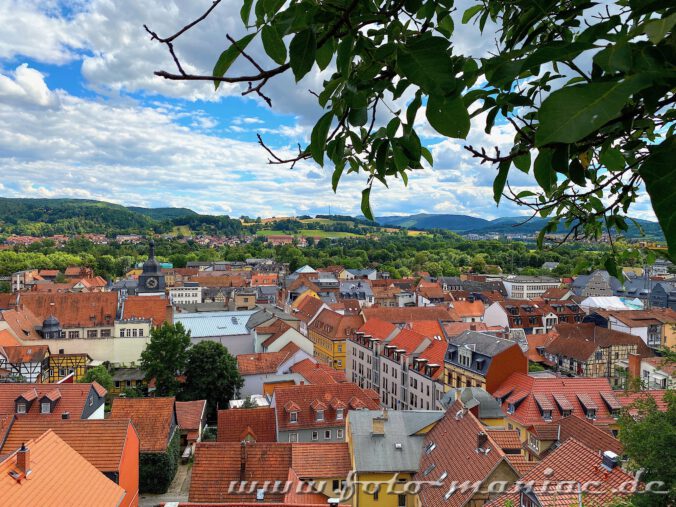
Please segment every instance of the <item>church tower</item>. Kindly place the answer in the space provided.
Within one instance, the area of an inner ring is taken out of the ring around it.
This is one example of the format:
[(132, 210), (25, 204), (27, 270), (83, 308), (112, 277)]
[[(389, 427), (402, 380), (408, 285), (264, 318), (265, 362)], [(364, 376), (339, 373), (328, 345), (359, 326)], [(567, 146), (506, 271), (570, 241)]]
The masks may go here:
[(137, 295), (165, 295), (165, 277), (161, 270), (160, 264), (155, 258), (155, 245), (154, 240), (151, 239), (149, 245), (149, 257), (143, 264), (142, 272), (139, 276)]

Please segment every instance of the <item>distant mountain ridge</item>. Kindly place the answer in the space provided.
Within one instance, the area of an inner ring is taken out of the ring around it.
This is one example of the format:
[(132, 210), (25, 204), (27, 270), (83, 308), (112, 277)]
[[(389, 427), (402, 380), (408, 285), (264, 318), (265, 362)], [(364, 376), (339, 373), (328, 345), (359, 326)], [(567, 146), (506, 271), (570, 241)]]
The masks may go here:
[[(438, 229), (443, 229), (462, 234), (487, 234), (496, 233), (500, 234), (515, 233), (527, 234), (539, 232), (546, 224), (548, 219), (537, 217), (522, 225), (515, 225), (524, 221), (528, 217), (503, 217), (491, 220), (466, 215), (444, 214), (415, 214), (413, 215), (376, 217), (376, 222), (383, 226), (395, 226), (421, 230)], [(647, 237), (664, 239), (664, 235), (658, 223), (646, 220), (636, 219)], [(629, 231), (623, 234), (628, 237), (641, 237), (641, 232), (637, 226), (628, 220)]]

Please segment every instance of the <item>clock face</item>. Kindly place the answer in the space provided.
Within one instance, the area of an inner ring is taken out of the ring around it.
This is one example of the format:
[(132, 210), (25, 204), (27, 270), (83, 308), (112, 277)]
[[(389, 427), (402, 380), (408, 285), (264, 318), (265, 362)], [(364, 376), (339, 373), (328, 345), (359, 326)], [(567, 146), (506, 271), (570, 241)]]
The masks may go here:
[(149, 288), (153, 289), (157, 287), (158, 286), (158, 282), (157, 278), (153, 277), (151, 277), (146, 280), (146, 286)]

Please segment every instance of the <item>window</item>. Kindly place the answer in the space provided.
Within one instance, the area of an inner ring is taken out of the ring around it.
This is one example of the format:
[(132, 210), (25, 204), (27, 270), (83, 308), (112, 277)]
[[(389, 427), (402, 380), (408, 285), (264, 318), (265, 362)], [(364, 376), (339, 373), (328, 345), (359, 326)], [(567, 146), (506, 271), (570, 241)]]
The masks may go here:
[(375, 490), (373, 494), (373, 497), (374, 501), (378, 501), (379, 491), (379, 485)]
[(596, 351), (595, 354), (595, 360), (602, 360), (603, 358), (603, 352), (601, 351)]
[(586, 416), (588, 419), (592, 419), (592, 420), (596, 418), (596, 409), (589, 409), (587, 412)]
[(316, 416), (316, 420), (319, 421), (323, 421), (324, 419), (324, 410), (318, 410)]
[(80, 335), (79, 331), (68, 331), (68, 338), (71, 339), (76, 339), (80, 337)]
[(552, 411), (550, 410), (543, 410), (543, 419), (546, 421), (551, 421), (552, 419)]
[(132, 335), (133, 337), (137, 337), (138, 334), (138, 330), (137, 329), (133, 329), (132, 331)]
[(115, 388), (120, 388), (120, 382), (121, 381), (117, 380), (113, 383), (115, 384)]
[(63, 377), (67, 375), (66, 370), (65, 368), (59, 368), (59, 376), (62, 377)]
[(17, 407), (16, 410), (17, 414), (25, 414), (26, 412), (26, 404), (24, 403), (17, 403)]
[(98, 330), (87, 330), (87, 338), (97, 338), (98, 336)]
[(342, 439), (344, 434), (343, 431), (343, 429), (337, 429), (336, 432), (336, 438), (338, 439)]
[(297, 423), (297, 419), (298, 413), (299, 412), (294, 411), (290, 412), (290, 422), (293, 423)]
[(289, 436), (289, 442), (295, 443), (298, 442), (298, 434), (296, 433), (290, 433)]
[(398, 507), (406, 507), (406, 496), (405, 494), (402, 494), (398, 495)]
[(110, 337), (111, 335), (111, 330), (109, 329), (102, 329), (100, 333), (100, 337)]
[(337, 409), (336, 414), (336, 419), (341, 420), (344, 418), (344, 409), (340, 408), (342, 409)]
[(331, 438), (331, 430), (325, 430), (324, 440), (330, 440)]
[(312, 434), (312, 440), (314, 441), (318, 440), (318, 433), (317, 431), (313, 431)]
[(138, 331), (138, 335), (139, 337), (143, 337), (144, 335), (144, 331), (143, 329), (139, 329)]
[(42, 402), (41, 405), (41, 412), (42, 414), (46, 414), (51, 412), (51, 403), (49, 402)]
[(126, 386), (129, 387), (131, 386), (131, 380), (126, 380)]

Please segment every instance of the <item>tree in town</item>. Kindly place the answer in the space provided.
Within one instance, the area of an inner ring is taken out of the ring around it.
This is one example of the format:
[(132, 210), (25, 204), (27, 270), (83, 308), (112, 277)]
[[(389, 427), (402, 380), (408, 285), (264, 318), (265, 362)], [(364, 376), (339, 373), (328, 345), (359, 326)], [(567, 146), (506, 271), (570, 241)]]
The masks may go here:
[(182, 374), (185, 368), (188, 355), (188, 350), (191, 344), (190, 334), (180, 322), (175, 324), (165, 322), (159, 327), (152, 329), (150, 340), (141, 354), (141, 367), (144, 371), (148, 381), (155, 379), (157, 396), (175, 395), (179, 391), (180, 385), (178, 375)]
[(664, 506), (673, 505), (676, 501), (676, 455), (673, 451), (676, 447), (676, 394), (672, 391), (666, 391), (664, 395), (667, 407), (665, 411), (660, 411), (654, 399), (649, 396), (640, 397), (629, 409), (624, 411), (619, 420), (620, 431), (619, 438), (629, 459), (629, 467), (634, 470), (644, 470), (640, 480), (647, 484), (652, 481), (661, 481), (664, 486), (657, 489), (668, 492), (664, 494), (646, 493), (633, 495), (632, 504), (639, 506)]
[(191, 348), (188, 352), (185, 370), (186, 381), (182, 395), (183, 399), (190, 400), (207, 399), (207, 413), (209, 418), (215, 417), (217, 409), (227, 408), (229, 400), (233, 399), (243, 384), (243, 380), (239, 373), (236, 358), (232, 356), (224, 346), (219, 343), (211, 341), (202, 341)]
[(110, 391), (113, 387), (113, 380), (112, 376), (105, 366), (101, 365), (88, 369), (84, 376), (78, 382), (85, 383), (90, 383), (95, 381), (98, 383), (108, 391)]
[[(373, 220), (370, 197), (373, 185), (400, 178), (406, 185), (410, 172), (434, 162), (431, 152), (421, 143), (422, 132), (417, 117), (424, 112), (428, 124), (441, 136), (466, 140), (474, 117), (489, 135), (497, 123), (510, 124), (514, 133), (508, 150), (472, 145), (464, 146), (478, 162), (496, 168), (492, 196), (498, 204), (505, 197), (531, 210), (533, 215), (550, 218), (539, 237), (540, 245), (548, 232), (563, 231), (567, 238), (599, 238), (604, 232), (627, 231), (630, 207), (646, 192), (668, 240), (670, 256), (676, 257), (676, 207), (672, 206), (676, 175), (671, 162), (676, 152), (673, 134), (676, 75), (676, 4), (657, 0), (626, 0), (603, 5), (590, 1), (476, 0), (460, 14), (454, 0), (333, 0), (325, 3), (308, 0), (243, 0), (240, 15), (248, 33), (238, 40), (226, 33), (227, 44), (210, 74), (191, 74), (174, 51), (179, 38), (209, 16), (231, 14), (223, 8), (214, 13), (221, 0), (214, 0), (204, 14), (171, 36), (161, 36), (145, 26), (152, 39), (166, 46), (175, 63), (175, 71), (159, 70), (155, 74), (169, 80), (212, 81), (217, 89), (221, 83), (242, 83), (242, 95), (255, 96), (272, 106), (264, 87), (273, 79), (290, 72), (297, 83), (315, 67), (331, 71), (319, 89), (310, 90), (323, 110), (311, 132), (310, 143), (293, 154), (274, 151), (258, 136), (272, 163), (290, 166), (310, 158), (322, 166), (328, 157), (332, 164), (334, 192), (345, 172), (363, 174), (362, 212)], [(470, 25), (475, 37), (495, 40), (495, 47), (485, 55), (468, 54), (454, 41), (457, 23)], [(512, 185), (519, 173), (531, 173), (539, 186), (537, 192)], [(253, 71), (235, 76), (229, 70), (236, 59), (246, 59)], [(254, 58), (247, 48), (254, 39), (259, 38), (268, 58)], [(612, 255), (605, 260), (610, 273), (618, 272)]]

